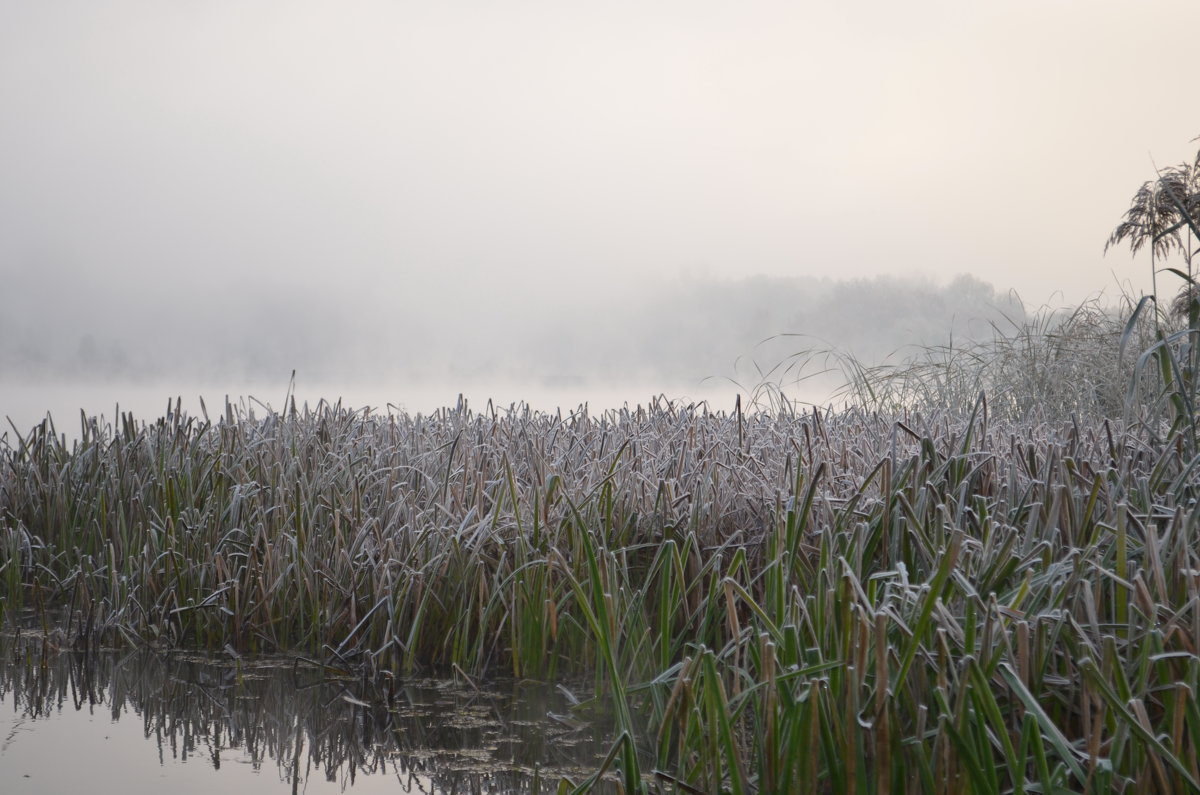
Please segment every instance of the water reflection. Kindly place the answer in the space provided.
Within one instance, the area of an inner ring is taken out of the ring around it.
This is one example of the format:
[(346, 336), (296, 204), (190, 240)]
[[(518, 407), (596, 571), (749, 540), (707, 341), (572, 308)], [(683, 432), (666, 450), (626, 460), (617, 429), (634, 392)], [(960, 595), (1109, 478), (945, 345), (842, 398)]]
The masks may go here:
[(583, 780), (605, 750), (591, 727), (571, 716), (565, 694), (545, 685), (489, 683), (486, 687), (440, 680), (370, 683), (352, 678), (330, 678), (324, 669), (292, 660), (243, 660), (232, 666), (228, 657), (144, 651), (83, 654), (55, 649), (44, 637), (27, 634), (0, 638), (0, 704), (7, 716), (0, 723), (0, 792), (43, 792), (81, 786), (97, 791), (199, 791), (263, 791), (277, 777), (279, 791), (318, 792), (326, 791), (440, 793), (553, 793), (561, 777)]

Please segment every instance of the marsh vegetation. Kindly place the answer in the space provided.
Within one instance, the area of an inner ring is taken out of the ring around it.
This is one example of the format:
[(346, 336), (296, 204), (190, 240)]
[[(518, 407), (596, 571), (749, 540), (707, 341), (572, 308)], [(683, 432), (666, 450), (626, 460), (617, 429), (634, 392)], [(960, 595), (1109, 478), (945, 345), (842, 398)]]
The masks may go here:
[[(156, 421), (82, 419), (71, 443), (50, 420), (7, 438), (0, 453), (0, 580), (4, 610), (66, 608), (65, 644), (81, 650), (120, 643), (307, 656), (373, 681), (431, 671), (549, 681), (584, 675), (592, 682), (582, 715), (604, 708), (610, 750), (592, 777), (564, 778), (561, 790), (587, 789), (603, 774), (626, 792), (1168, 792), (1200, 788), (1200, 528), (1196, 394), (1197, 314), (1193, 291), (1173, 318), (1145, 299), (1116, 312), (1088, 305), (1071, 314), (1036, 316), (971, 349), (936, 348), (889, 369), (850, 366), (849, 399), (837, 409), (800, 408), (767, 389), (758, 405), (725, 409), (667, 401), (602, 413), (459, 406), (422, 416), (351, 411), (339, 406), (226, 404), (216, 415), (186, 416), (174, 406)], [(1181, 202), (1172, 234), (1190, 248), (1191, 204)]]

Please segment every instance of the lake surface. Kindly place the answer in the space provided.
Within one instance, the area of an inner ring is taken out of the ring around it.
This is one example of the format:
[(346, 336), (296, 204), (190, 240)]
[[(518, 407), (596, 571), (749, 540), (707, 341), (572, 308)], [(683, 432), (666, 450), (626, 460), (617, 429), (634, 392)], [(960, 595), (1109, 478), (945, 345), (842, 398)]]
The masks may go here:
[(42, 635), (28, 632), (0, 637), (0, 793), (91, 792), (152, 793), (265, 792), (326, 793), (552, 793), (563, 775), (579, 782), (593, 771), (607, 749), (592, 724), (571, 713), (570, 689), (524, 683), (426, 679), (367, 681), (349, 676), (331, 676), (329, 670), (294, 658), (244, 659), (233, 665), (230, 656), (148, 651), (104, 651), (90, 655), (58, 649)]
[(612, 384), (576, 383), (548, 386), (535, 381), (480, 384), (359, 384), (298, 382), (291, 394), (288, 379), (261, 383), (231, 382), (133, 382), (57, 381), (41, 382), (5, 380), (0, 373), (0, 434), (25, 433), (49, 414), (59, 431), (74, 439), (78, 435), (81, 410), (89, 416), (104, 416), (110, 423), (118, 419), (116, 411), (131, 412), (137, 420), (151, 422), (167, 413), (167, 401), (181, 398), (181, 407), (188, 415), (201, 416), (201, 401), (214, 420), (223, 414), (226, 396), (235, 404), (244, 401), (263, 415), (263, 404), (282, 411), (289, 393), (299, 406), (315, 406), (322, 399), (355, 408), (369, 407), (385, 415), (389, 409), (428, 414), (444, 407), (456, 407), (461, 395), (475, 411), (487, 411), (489, 400), (498, 411), (520, 402), (534, 409), (552, 413), (561, 408), (565, 415), (586, 402), (593, 413), (648, 403), (657, 395), (683, 403), (705, 400), (715, 409), (732, 410), (740, 389), (720, 379), (688, 384)]

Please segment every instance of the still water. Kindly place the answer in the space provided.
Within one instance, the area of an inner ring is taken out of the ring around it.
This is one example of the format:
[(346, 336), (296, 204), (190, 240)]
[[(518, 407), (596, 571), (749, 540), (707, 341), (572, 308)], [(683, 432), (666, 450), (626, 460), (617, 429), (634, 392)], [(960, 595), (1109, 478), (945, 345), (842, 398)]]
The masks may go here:
[(543, 685), (425, 679), (373, 682), (329, 675), (329, 670), (291, 658), (244, 660), (232, 665), (229, 657), (142, 650), (85, 654), (55, 649), (43, 636), (28, 633), (0, 637), (0, 793), (100, 792), (143, 793), (267, 793), (550, 793), (564, 775), (578, 783), (595, 769), (605, 750), (590, 722), (571, 712), (570, 690)]
[(226, 397), (236, 405), (243, 402), (260, 413), (265, 405), (281, 411), (293, 397), (297, 405), (315, 407), (321, 399), (351, 408), (368, 408), (385, 415), (390, 411), (428, 414), (444, 407), (456, 407), (461, 396), (474, 411), (487, 411), (489, 403), (499, 411), (520, 402), (535, 410), (553, 413), (561, 408), (565, 414), (586, 403), (593, 414), (628, 406), (647, 405), (656, 395), (685, 404), (706, 400), (715, 409), (730, 410), (741, 391), (727, 381), (713, 379), (699, 384), (613, 384), (573, 383), (550, 386), (533, 382), (474, 384), (369, 384), (289, 382), (286, 378), (270, 383), (158, 382), (16, 382), (0, 376), (0, 435), (26, 432), (50, 414), (58, 431), (73, 439), (78, 432), (81, 412), (89, 416), (104, 416), (110, 423), (118, 419), (118, 412), (131, 412), (137, 420), (151, 422), (165, 414), (168, 400), (181, 400), (181, 407), (190, 416), (201, 416), (206, 409), (215, 419), (223, 414)]

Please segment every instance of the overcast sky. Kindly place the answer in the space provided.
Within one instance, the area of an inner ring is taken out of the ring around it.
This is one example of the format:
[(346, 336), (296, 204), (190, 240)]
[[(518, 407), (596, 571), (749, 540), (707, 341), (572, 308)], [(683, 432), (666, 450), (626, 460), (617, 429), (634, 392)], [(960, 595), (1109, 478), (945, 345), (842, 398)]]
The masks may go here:
[[(1123, 281), (1148, 290), (1147, 264), (1102, 247), (1135, 189), (1154, 169), (1194, 156), (1200, 113), (1191, 91), (1200, 5), (1196, 0), (740, 2), (254, 2), (0, 0), (0, 272), (7, 320), (0, 320), (0, 402), (35, 379), (89, 362), (125, 378), (151, 372), (168, 383), (192, 361), (283, 374), (307, 365), (314, 378), (366, 380), (427, 373), (464, 379), (499, 350), (518, 372), (543, 379), (586, 377), (590, 327), (611, 344), (613, 327), (638, 325), (663, 299), (703, 284), (744, 292), (745, 280), (778, 279), (791, 290), (818, 279), (901, 279), (942, 286), (964, 273), (1033, 303), (1076, 301)], [(775, 331), (821, 333), (800, 312)], [(696, 351), (716, 345), (694, 321)]]

